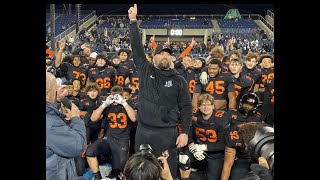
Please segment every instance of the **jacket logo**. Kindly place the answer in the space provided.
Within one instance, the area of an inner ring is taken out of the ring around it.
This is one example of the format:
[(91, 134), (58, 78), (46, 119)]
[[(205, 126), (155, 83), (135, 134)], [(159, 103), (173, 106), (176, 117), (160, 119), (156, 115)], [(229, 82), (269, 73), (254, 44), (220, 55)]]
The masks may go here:
[(163, 86), (166, 87), (171, 87), (173, 85), (171, 80), (165, 82), (167, 83)]
[(150, 78), (154, 79), (156, 78), (152, 75), (150, 75)]

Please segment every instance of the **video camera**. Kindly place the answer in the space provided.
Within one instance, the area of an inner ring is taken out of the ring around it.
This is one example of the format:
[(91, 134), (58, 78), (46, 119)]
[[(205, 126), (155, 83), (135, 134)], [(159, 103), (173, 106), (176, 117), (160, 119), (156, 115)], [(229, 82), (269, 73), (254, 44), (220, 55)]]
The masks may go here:
[[(152, 147), (148, 144), (141, 144), (139, 147), (139, 152), (143, 152), (152, 154), (154, 153), (152, 153), (153, 151)], [(167, 157), (169, 157), (169, 153), (167, 149), (166, 151), (162, 152), (162, 156)], [(163, 164), (161, 160), (158, 160), (159, 164), (160, 162), (161, 167), (163, 167)]]
[(258, 129), (255, 133), (254, 138), (249, 142), (248, 147), (248, 151), (252, 160), (256, 162), (258, 162), (258, 157), (263, 157), (267, 160), (271, 174), (273, 175), (274, 173), (274, 129), (271, 127), (265, 127)]

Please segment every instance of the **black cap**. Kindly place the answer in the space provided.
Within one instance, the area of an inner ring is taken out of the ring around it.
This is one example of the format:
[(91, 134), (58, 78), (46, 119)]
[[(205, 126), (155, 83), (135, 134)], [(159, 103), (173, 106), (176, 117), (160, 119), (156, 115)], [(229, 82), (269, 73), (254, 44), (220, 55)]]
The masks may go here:
[(165, 45), (158, 45), (155, 51), (154, 50), (154, 55), (155, 55), (161, 52), (161, 51), (165, 51), (169, 53), (171, 55), (173, 53), (170, 47), (171, 46)]

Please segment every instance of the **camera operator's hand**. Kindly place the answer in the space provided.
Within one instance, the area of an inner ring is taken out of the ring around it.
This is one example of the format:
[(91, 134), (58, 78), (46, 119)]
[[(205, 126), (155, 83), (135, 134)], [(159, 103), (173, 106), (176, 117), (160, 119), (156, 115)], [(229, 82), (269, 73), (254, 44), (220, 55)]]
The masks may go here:
[(125, 99), (123, 99), (121, 95), (117, 94), (115, 95), (114, 96), (115, 102), (124, 106), (127, 105), (128, 105), (128, 104)]
[(273, 180), (272, 174), (270, 173), (269, 166), (267, 160), (263, 157), (259, 157), (258, 162), (259, 160), (259, 164), (253, 163), (255, 164), (251, 164), (250, 168), (254, 174), (258, 175), (259, 176), (261, 180)]
[(259, 157), (258, 162), (259, 160), (259, 164), (255, 163), (251, 164), (250, 167), (251, 171), (249, 173), (246, 178), (242, 179), (244, 180), (248, 180), (253, 178), (251, 177), (255, 177), (255, 179), (260, 178), (258, 179), (265, 180), (273, 180), (272, 174), (271, 173), (269, 169), (269, 166), (267, 160), (263, 157)]
[(70, 118), (70, 119), (74, 117), (80, 117), (80, 111), (78, 107), (73, 103), (71, 102)]
[(267, 168), (268, 170), (269, 168), (269, 166), (267, 160), (263, 157), (259, 157), (258, 160), (260, 165), (261, 165)]
[(161, 177), (166, 180), (173, 180), (169, 166), (167, 161), (167, 157), (161, 156), (157, 158), (162, 161), (163, 166), (162, 168)]
[(205, 151), (200, 150), (199, 147), (195, 146), (195, 144), (193, 143), (189, 145), (189, 150), (194, 156), (198, 161), (200, 161), (204, 159), (205, 159), (205, 157), (203, 153)]
[(251, 164), (250, 167), (250, 168), (254, 174), (258, 175), (259, 176), (261, 180), (273, 180), (273, 178), (269, 170), (270, 169), (268, 169), (262, 165), (254, 163), (255, 164)]
[(209, 77), (208, 73), (204, 71), (204, 72), (201, 73), (200, 78), (200, 82), (204, 85), (208, 83)]
[(107, 107), (114, 102), (115, 102), (114, 97), (113, 95), (109, 95), (105, 101), (104, 100), (101, 106), (101, 107), (106, 108)]

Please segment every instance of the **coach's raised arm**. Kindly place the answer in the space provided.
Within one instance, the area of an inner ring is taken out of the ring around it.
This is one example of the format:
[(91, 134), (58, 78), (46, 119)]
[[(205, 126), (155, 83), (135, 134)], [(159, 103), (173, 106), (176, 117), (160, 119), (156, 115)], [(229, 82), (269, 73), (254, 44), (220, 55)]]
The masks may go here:
[[(188, 141), (188, 134), (191, 122), (192, 110), (191, 99), (188, 86), (186, 80), (180, 75), (178, 75), (176, 70), (170, 69), (170, 66), (172, 62), (171, 58), (172, 50), (168, 45), (162, 44), (158, 45), (154, 52), (153, 62), (154, 64), (149, 63), (145, 56), (141, 40), (137, 23), (137, 6), (135, 3), (134, 6), (129, 8), (128, 12), (128, 16), (130, 20), (130, 39), (132, 50), (133, 59), (137, 69), (137, 72), (140, 78), (139, 87), (139, 102), (137, 107), (138, 123), (135, 140), (135, 150), (138, 151), (139, 146), (142, 144), (149, 144), (156, 149), (154, 149), (154, 155), (158, 157), (166, 150), (168, 150), (170, 155), (168, 161), (173, 179), (177, 178), (177, 148), (186, 146)], [(181, 117), (182, 132), (179, 136), (177, 128), (179, 121), (179, 116)]]

